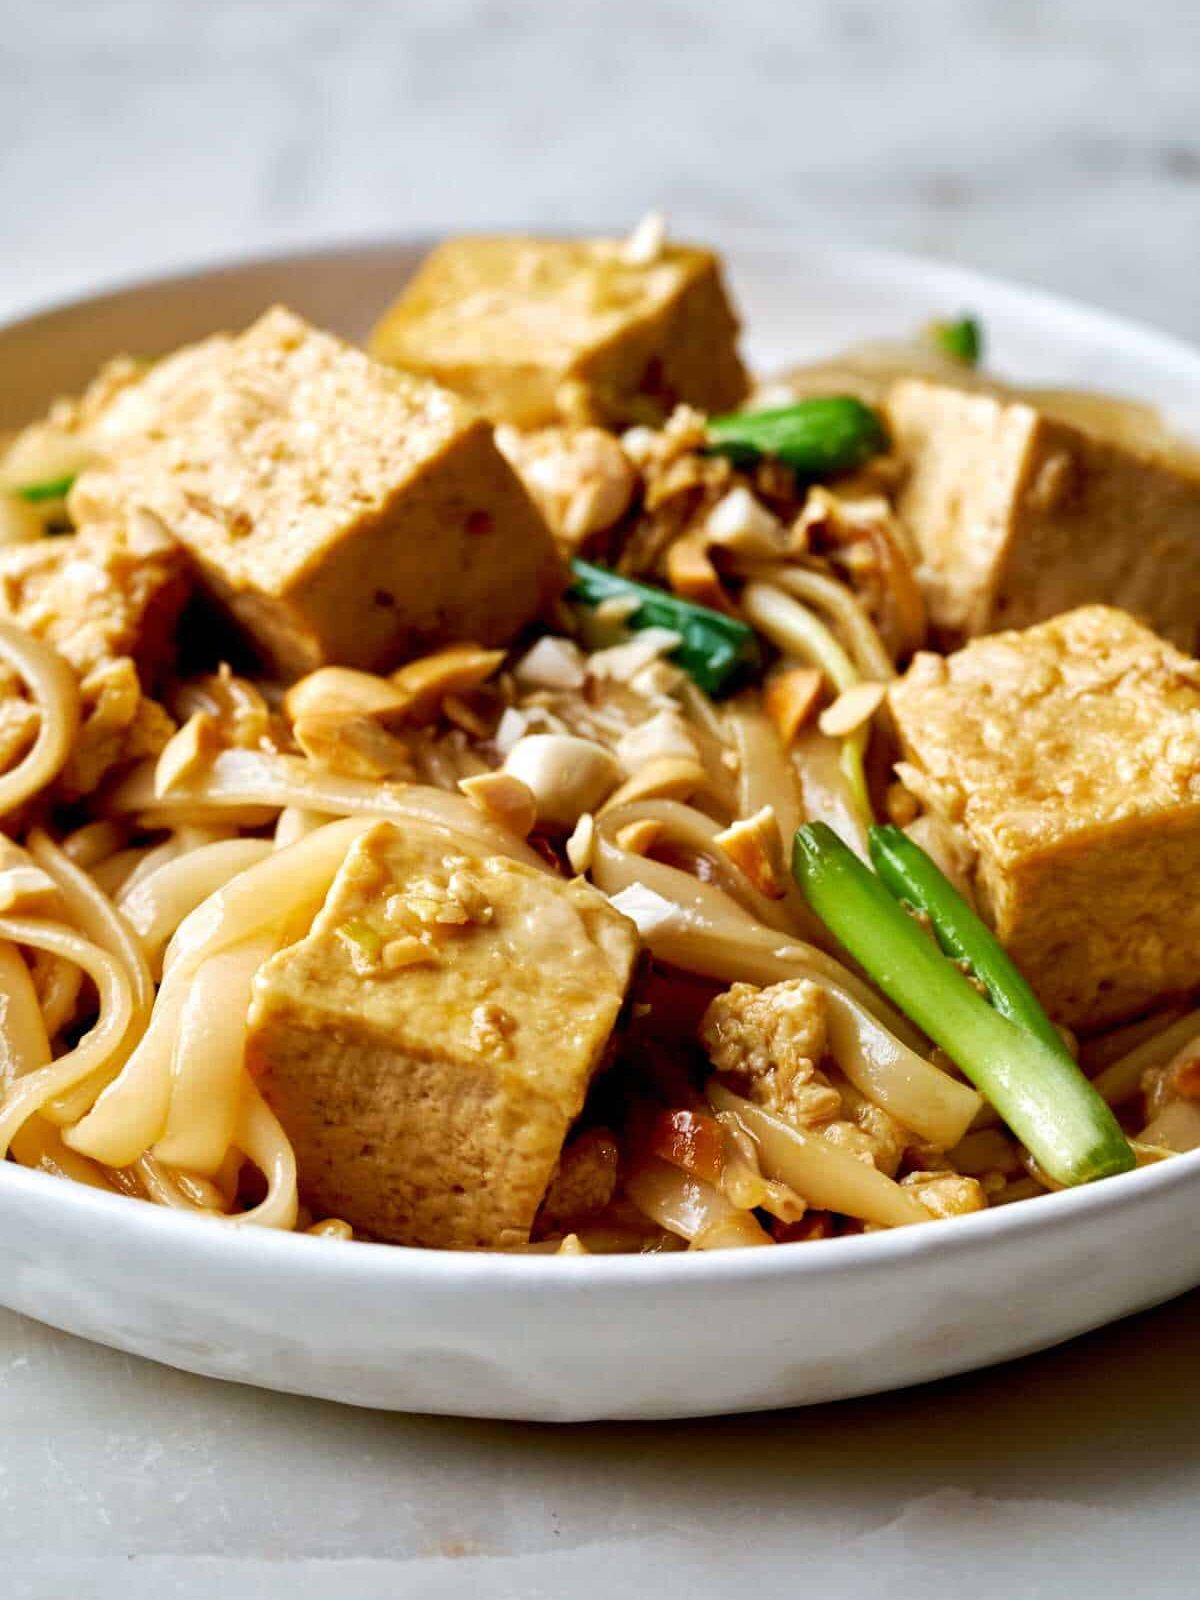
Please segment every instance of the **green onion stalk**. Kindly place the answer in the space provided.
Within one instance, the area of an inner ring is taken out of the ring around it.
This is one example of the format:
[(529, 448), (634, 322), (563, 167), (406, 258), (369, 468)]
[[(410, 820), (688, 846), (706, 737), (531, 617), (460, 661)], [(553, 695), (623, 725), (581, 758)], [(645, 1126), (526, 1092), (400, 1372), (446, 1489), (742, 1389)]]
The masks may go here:
[(754, 629), (734, 618), (682, 599), (666, 591), (631, 580), (602, 567), (575, 558), (570, 564), (573, 581), (567, 597), (592, 607), (612, 598), (638, 601), (637, 608), (622, 620), (633, 631), (657, 625), (678, 633), (681, 641), (671, 657), (706, 693), (715, 696), (731, 691), (748, 673), (758, 670), (762, 663)]
[[(1111, 1110), (1080, 1070), (1029, 989), (1005, 957), (997, 961), (992, 937), (923, 852), (897, 846), (891, 830), (873, 830), (872, 855), (885, 863), (886, 878), (872, 873), (826, 824), (811, 823), (796, 831), (792, 871), (810, 906), (881, 991), (957, 1063), (962, 1072), (990, 1102), (1052, 1181), (1069, 1187), (1132, 1169), (1136, 1158)], [(891, 893), (889, 885), (928, 916), (938, 940), (937, 945)], [(991, 998), (985, 999), (944, 951), (969, 964)]]

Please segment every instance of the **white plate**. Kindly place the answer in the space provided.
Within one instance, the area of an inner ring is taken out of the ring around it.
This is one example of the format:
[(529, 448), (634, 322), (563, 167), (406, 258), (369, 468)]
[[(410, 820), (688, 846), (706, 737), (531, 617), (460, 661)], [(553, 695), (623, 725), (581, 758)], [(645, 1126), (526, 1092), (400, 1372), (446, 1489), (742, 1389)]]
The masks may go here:
[[(550, 1258), (445, 1254), (281, 1235), (182, 1216), (7, 1165), (0, 1169), (0, 1302), (73, 1333), (195, 1372), (374, 1407), (538, 1420), (672, 1417), (826, 1401), (938, 1378), (1040, 1349), (1200, 1285), (1200, 1154), (1083, 1189), (938, 1225), (802, 1247), (663, 1257)], [(765, 369), (866, 336), (901, 332), (934, 316), (970, 309), (982, 314), (997, 365), (1028, 380), (1091, 384), (1158, 400), (1185, 426), (1200, 416), (1200, 356), (1165, 338), (1103, 315), (975, 275), (898, 257), (815, 250), (803, 242), (727, 252), (755, 363)], [(121, 350), (152, 354), (220, 327), (243, 324), (276, 298), (348, 336), (361, 337), (422, 250), (414, 241), (260, 261), (124, 289), (0, 329), (0, 428), (30, 417), (53, 394), (78, 388), (105, 357)]]

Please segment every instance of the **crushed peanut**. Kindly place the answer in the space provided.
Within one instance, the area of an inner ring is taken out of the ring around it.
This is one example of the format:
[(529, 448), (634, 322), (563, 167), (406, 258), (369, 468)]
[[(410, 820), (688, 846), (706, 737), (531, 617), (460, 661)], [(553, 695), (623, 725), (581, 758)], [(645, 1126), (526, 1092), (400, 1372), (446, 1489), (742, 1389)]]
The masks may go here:
[(536, 642), (513, 666), (513, 676), (519, 684), (540, 688), (567, 690), (582, 688), (586, 675), (586, 661), (582, 651), (572, 640), (547, 635)]
[(763, 690), (763, 709), (785, 745), (791, 744), (816, 711), (824, 686), (823, 674), (817, 668), (799, 667), (778, 672), (766, 680)]
[(532, 790), (522, 780), (507, 772), (495, 771), (479, 774), (459, 780), (458, 788), (483, 812), (520, 837), (525, 839), (532, 831), (537, 819), (537, 804)]
[(596, 620), (604, 624), (617, 625), (625, 622), (641, 609), (642, 601), (635, 595), (611, 595), (600, 601), (593, 609), (592, 613)]
[(423, 722), (434, 719), (445, 696), (474, 689), (494, 675), (504, 660), (505, 651), (484, 648), (475, 643), (463, 643), (450, 646), (408, 663), (391, 674), (391, 682), (403, 697), (405, 717), (410, 721)]
[(588, 675), (593, 678), (629, 682), (645, 668), (663, 656), (671, 653), (682, 644), (682, 636), (673, 630), (657, 626), (641, 629), (632, 639), (594, 652), (587, 660)]
[(414, 774), (410, 752), (404, 742), (388, 731), (370, 715), (320, 714), (309, 713), (294, 724), (293, 733), (299, 747), (312, 762), (328, 771), (361, 778), (411, 780)]
[(284, 696), (284, 711), (293, 723), (315, 716), (341, 715), (378, 717), (382, 720), (396, 719), (407, 709), (408, 697), (386, 678), (366, 672), (339, 666), (326, 666), (313, 671), (293, 684)]
[(658, 758), (681, 758), (699, 762), (698, 747), (684, 718), (677, 711), (660, 711), (622, 735), (616, 742), (614, 749), (617, 761), (628, 777), (640, 772), (645, 764)]
[(885, 799), (885, 807), (889, 820), (898, 827), (906, 827), (914, 821), (920, 813), (920, 806), (915, 796), (899, 781), (893, 781), (887, 788)]
[(786, 876), (782, 837), (773, 807), (766, 805), (750, 818), (737, 820), (714, 838), (714, 842), (733, 863), (742, 871), (761, 894), (772, 899), (782, 899), (786, 892)]
[(674, 541), (668, 548), (665, 560), (666, 579), (671, 589), (682, 598), (721, 612), (731, 612), (731, 603), (709, 554), (708, 540), (702, 530), (693, 530)]
[(601, 815), (618, 806), (648, 799), (687, 800), (704, 787), (707, 780), (706, 773), (698, 760), (690, 757), (668, 755), (647, 760), (641, 768), (612, 793), (601, 808)]
[(220, 732), (214, 719), (208, 712), (198, 711), (191, 716), (178, 731), (171, 736), (157, 759), (154, 776), (154, 793), (157, 798), (163, 797), (197, 770), (211, 763), (222, 747)]
[(666, 244), (666, 225), (662, 214), (656, 211), (650, 211), (641, 218), (621, 246), (621, 258), (627, 265), (650, 266), (661, 258)]
[(584, 813), (579, 819), (565, 846), (566, 855), (573, 870), (580, 875), (585, 875), (591, 867), (595, 844), (595, 821), (592, 813)]
[(876, 682), (862, 682), (846, 690), (822, 712), (818, 720), (820, 731), (827, 736), (837, 738), (849, 737), (870, 722), (883, 703), (886, 696), (886, 685)]

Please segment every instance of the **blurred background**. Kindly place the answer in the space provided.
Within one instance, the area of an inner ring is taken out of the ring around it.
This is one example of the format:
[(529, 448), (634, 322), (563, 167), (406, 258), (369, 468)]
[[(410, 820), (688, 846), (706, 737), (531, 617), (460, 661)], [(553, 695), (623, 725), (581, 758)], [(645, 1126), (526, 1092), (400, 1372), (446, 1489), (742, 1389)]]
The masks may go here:
[(627, 226), (648, 207), (664, 210), (675, 230), (722, 237), (768, 228), (929, 253), (1044, 285), (1200, 338), (1196, 269), (1200, 230), (1200, 10), (1192, 0), (775, 0), (339, 0), (0, 0), (0, 169), (6, 224), (0, 262), (0, 315), (83, 291), (106, 280), (293, 243), (492, 224)]

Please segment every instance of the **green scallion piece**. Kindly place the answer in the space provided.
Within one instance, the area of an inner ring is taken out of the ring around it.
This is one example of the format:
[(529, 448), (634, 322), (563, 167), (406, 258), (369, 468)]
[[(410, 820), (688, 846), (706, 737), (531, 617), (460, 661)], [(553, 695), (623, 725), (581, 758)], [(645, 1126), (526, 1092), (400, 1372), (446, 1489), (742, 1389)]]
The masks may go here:
[(639, 607), (623, 619), (625, 626), (635, 630), (655, 625), (679, 633), (682, 641), (670, 657), (707, 693), (714, 696), (731, 689), (739, 679), (762, 666), (756, 635), (748, 625), (714, 610), (685, 601), (663, 590), (625, 578), (605, 568), (575, 558), (570, 564), (573, 578), (568, 597), (593, 607), (610, 598), (637, 598)]
[(972, 973), (985, 987), (996, 1010), (1052, 1048), (1070, 1056), (1060, 1036), (1029, 985), (989, 928), (982, 922), (925, 851), (895, 826), (874, 826), (869, 833), (869, 852), (877, 874), (893, 896), (927, 915), (940, 947), (953, 959), (966, 964)]
[(804, 480), (818, 480), (857, 469), (888, 448), (888, 435), (878, 413), (853, 396), (812, 397), (784, 407), (730, 414), (709, 419), (707, 430), (710, 452), (726, 457), (739, 467), (752, 467), (765, 457), (781, 461)]
[(1062, 1048), (1056, 1049), (1010, 1020), (985, 1000), (890, 894), (887, 888), (824, 823), (811, 823), (796, 831), (793, 852), (793, 874), (811, 907), (881, 991), (954, 1060), (971, 1082), (983, 1093), (1052, 1180), (1073, 1186), (1132, 1169), (1136, 1157), (1108, 1106)]
[(69, 474), (56, 479), (18, 487), (14, 492), (18, 498), (32, 504), (57, 501), (65, 498), (75, 480), (76, 474)]
[(976, 318), (968, 315), (951, 321), (935, 322), (930, 326), (929, 333), (933, 341), (946, 355), (967, 366), (974, 367), (979, 365), (983, 357), (984, 339), (982, 326)]

